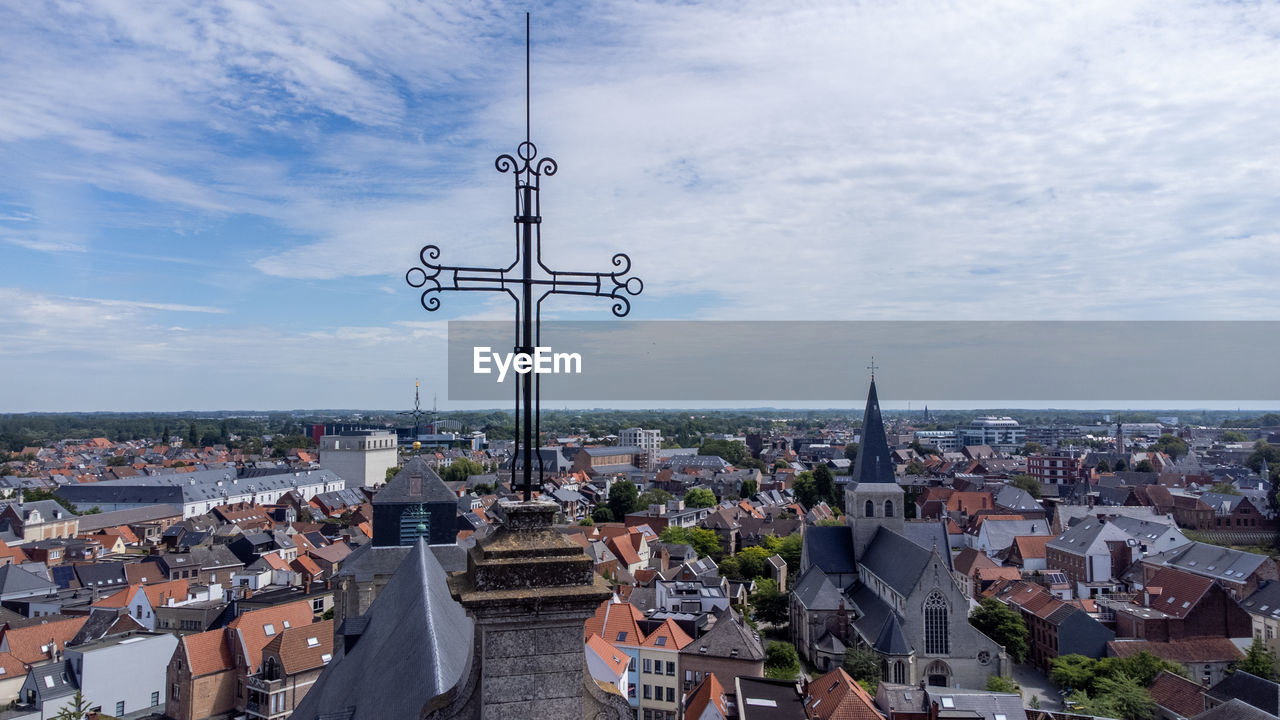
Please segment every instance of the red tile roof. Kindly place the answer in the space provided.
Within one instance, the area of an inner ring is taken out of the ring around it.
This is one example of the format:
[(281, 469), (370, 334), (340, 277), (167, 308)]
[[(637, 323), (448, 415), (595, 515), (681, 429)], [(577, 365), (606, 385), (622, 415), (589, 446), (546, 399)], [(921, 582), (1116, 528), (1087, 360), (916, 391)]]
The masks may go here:
[(333, 620), (326, 621), (290, 628), (279, 633), (269, 641), (263, 650), (263, 656), (270, 655), (278, 657), (285, 673), (291, 675), (322, 667), (327, 664), (326, 655), (331, 659), (333, 654)]
[(663, 623), (650, 633), (641, 644), (643, 647), (676, 650), (682, 649), (692, 642), (692, 638), (670, 618), (666, 618)]
[(1124, 658), (1146, 651), (1159, 658), (1179, 663), (1194, 662), (1206, 663), (1239, 660), (1245, 656), (1230, 639), (1223, 637), (1201, 637), (1187, 640), (1168, 642), (1160, 642), (1140, 640), (1121, 640), (1108, 642), (1108, 649), (1116, 656)]
[(219, 629), (180, 637), (181, 650), (185, 655), (187, 664), (193, 677), (197, 677), (217, 672), (234, 669), (234, 661), (224, 629)]
[(629, 655), (615, 648), (598, 635), (594, 633), (588, 636), (586, 643), (588, 650), (598, 656), (614, 674), (620, 677), (625, 673), (629, 662)]
[(806, 688), (805, 707), (809, 717), (818, 720), (883, 720), (883, 716), (876, 710), (873, 698), (841, 668), (838, 668), (810, 682)]
[(1204, 688), (1195, 682), (1166, 670), (1161, 672), (1147, 688), (1152, 697), (1159, 705), (1187, 718), (1197, 715), (1204, 710)]
[(239, 616), (228, 625), (238, 639), (237, 649), (241, 654), (241, 659), (249, 668), (250, 672), (256, 672), (262, 660), (262, 650), (270, 641), (273, 636), (289, 628), (310, 625), (315, 617), (309, 602), (302, 600), (282, 605), (250, 611)]
[(8, 652), (22, 662), (30, 664), (54, 657), (48, 646), (52, 640), (54, 651), (64, 649), (67, 642), (74, 638), (86, 621), (88, 616), (62, 618), (61, 619), (18, 628), (6, 627), (0, 637), (0, 652)]
[(725, 697), (725, 690), (714, 673), (708, 673), (704, 680), (691, 690), (686, 699), (683, 717), (693, 720), (697, 720), (704, 717), (704, 713), (708, 706), (714, 706), (720, 717), (724, 718), (728, 717), (727, 701)]

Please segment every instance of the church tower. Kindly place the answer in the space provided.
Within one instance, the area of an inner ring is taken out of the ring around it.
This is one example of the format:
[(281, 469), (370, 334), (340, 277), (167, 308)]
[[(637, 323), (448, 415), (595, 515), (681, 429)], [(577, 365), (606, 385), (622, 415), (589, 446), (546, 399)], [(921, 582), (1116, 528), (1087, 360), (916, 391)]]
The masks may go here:
[(904, 493), (895, 476), (895, 466), (891, 457), (880, 409), (873, 372), (865, 410), (861, 443), (852, 474), (853, 481), (845, 492), (845, 506), (847, 521), (852, 529), (855, 558), (860, 560), (879, 528), (884, 527), (902, 533), (904, 526)]

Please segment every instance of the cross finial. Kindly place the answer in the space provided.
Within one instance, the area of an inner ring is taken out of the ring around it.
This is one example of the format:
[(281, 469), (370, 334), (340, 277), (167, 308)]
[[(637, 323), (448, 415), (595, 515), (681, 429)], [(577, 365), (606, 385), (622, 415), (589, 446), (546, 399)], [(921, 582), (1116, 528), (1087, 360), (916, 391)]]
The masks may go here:
[(872, 356), (870, 364), (867, 367), (871, 374), (871, 380), (874, 381), (875, 377), (875, 372), (878, 367), (875, 362), (874, 356)]

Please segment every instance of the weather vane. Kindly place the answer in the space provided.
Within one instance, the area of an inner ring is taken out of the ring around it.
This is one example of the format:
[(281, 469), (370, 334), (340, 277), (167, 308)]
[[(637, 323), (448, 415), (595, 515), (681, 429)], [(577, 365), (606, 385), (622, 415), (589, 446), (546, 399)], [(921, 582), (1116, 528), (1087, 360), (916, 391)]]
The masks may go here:
[[(619, 318), (630, 313), (630, 298), (641, 293), (644, 285), (638, 277), (629, 277), (632, 262), (626, 254), (618, 253), (612, 256), (613, 272), (586, 272), (553, 270), (542, 261), (540, 183), (542, 178), (554, 176), (559, 166), (551, 157), (539, 158), (536, 146), (531, 142), (530, 83), (531, 49), (530, 17), (526, 12), (526, 139), (518, 145), (515, 156), (503, 154), (496, 157), (495, 166), (500, 173), (513, 173), (516, 193), (514, 221), (517, 227), (515, 257), (508, 266), (500, 268), (453, 266), (437, 263), (441, 251), (437, 245), (426, 245), (420, 252), (421, 267), (416, 266), (407, 271), (406, 280), (411, 287), (422, 288), (420, 302), (427, 311), (436, 311), (441, 304), (437, 294), (449, 291), (483, 291), (507, 293), (516, 303), (515, 352), (532, 355), (540, 340), (542, 302), (551, 295), (571, 295), (603, 297), (613, 300), (612, 313)], [(535, 439), (540, 437), (540, 375), (535, 372), (516, 375), (516, 446), (513, 458), (522, 458), (522, 489), (525, 502), (532, 499), (533, 482), (532, 473), (535, 455), (541, 481), (544, 469), (542, 456), (534, 448)]]

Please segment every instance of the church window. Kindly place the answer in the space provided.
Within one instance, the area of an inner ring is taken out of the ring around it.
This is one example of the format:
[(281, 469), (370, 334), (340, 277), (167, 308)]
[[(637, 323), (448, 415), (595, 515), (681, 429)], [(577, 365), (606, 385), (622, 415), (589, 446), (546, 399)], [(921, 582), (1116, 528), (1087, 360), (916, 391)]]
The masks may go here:
[(867, 500), (865, 504), (864, 511), (864, 517), (874, 517), (874, 504), (872, 500)]
[(422, 504), (407, 507), (402, 511), (400, 519), (400, 540), (399, 544), (403, 546), (416, 544), (419, 537), (423, 538), (430, 542), (430, 523), (431, 519), (429, 510)]
[(896, 684), (905, 684), (905, 664), (901, 661), (895, 661), (893, 665), (893, 682)]
[(894, 508), (892, 500), (886, 500), (884, 504), (884, 516), (887, 518), (894, 517)]
[(949, 644), (948, 621), (949, 610), (946, 599), (935, 589), (925, 601), (924, 608), (925, 654), (949, 655)]

